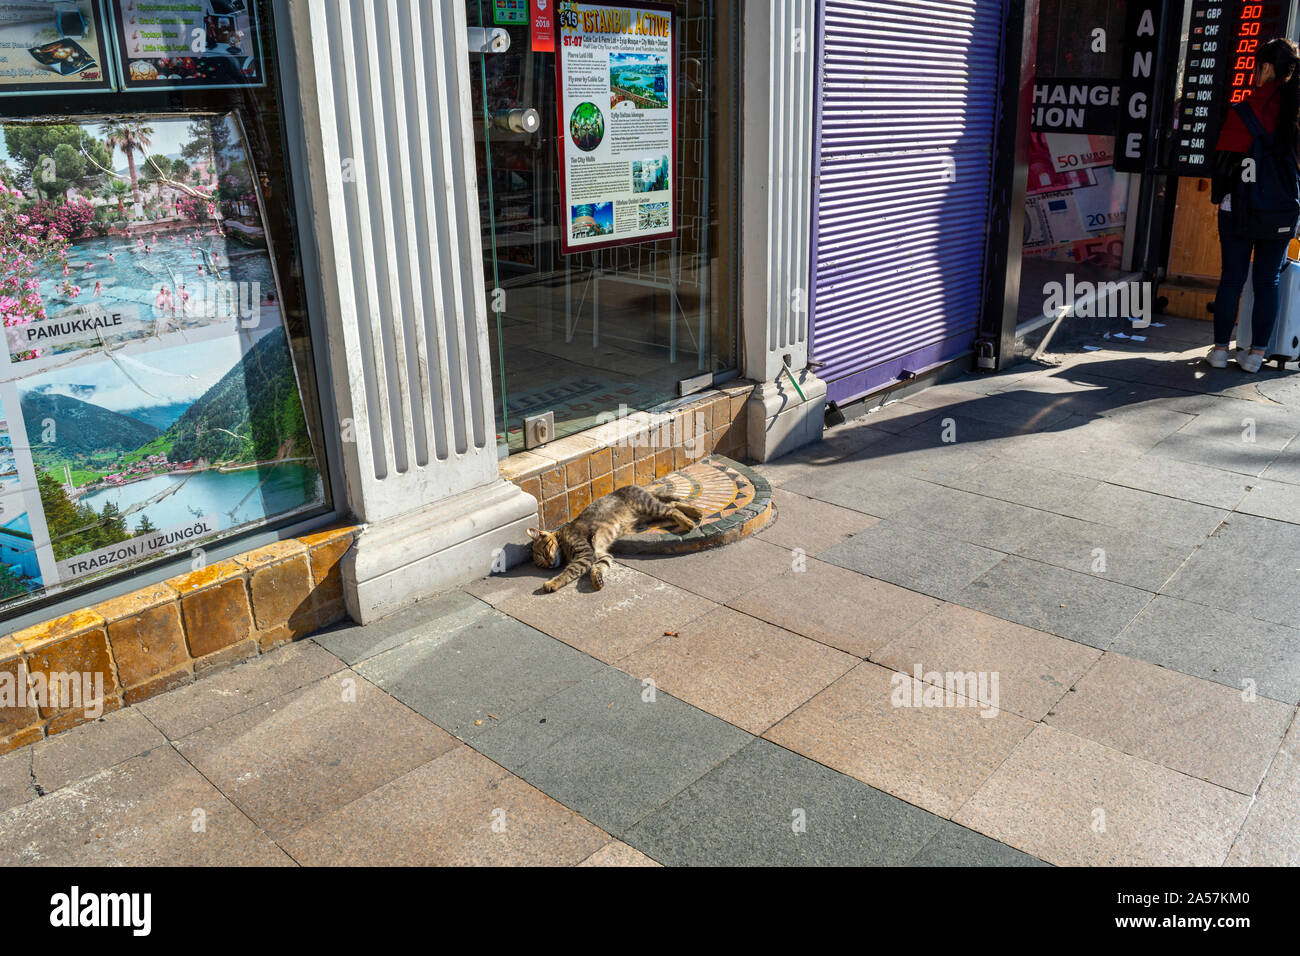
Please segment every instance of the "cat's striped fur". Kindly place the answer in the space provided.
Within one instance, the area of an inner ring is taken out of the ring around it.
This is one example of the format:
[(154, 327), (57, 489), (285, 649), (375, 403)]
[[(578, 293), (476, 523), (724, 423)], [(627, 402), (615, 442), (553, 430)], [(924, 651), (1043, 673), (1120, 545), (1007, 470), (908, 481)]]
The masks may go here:
[(546, 592), (553, 592), (586, 574), (596, 589), (603, 587), (605, 573), (613, 563), (608, 550), (618, 537), (633, 530), (642, 522), (666, 518), (672, 520), (680, 531), (692, 530), (704, 514), (701, 510), (676, 498), (671, 490), (662, 486), (649, 488), (626, 486), (604, 496), (591, 504), (579, 515), (553, 532), (530, 529), (534, 564), (549, 569), (559, 567), (562, 561), (569, 562), (563, 571), (544, 585)]

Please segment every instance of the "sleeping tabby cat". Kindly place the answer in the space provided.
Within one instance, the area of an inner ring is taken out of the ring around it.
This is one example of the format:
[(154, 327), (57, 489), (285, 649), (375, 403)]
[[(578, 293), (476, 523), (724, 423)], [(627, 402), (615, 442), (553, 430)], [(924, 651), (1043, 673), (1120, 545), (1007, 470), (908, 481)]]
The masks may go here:
[(702, 511), (675, 498), (671, 490), (661, 487), (650, 489), (628, 485), (606, 495), (589, 505), (580, 515), (553, 532), (531, 529), (533, 563), (547, 569), (560, 567), (562, 559), (570, 562), (560, 574), (544, 584), (544, 591), (553, 592), (589, 572), (591, 584), (598, 589), (603, 587), (605, 573), (612, 564), (608, 549), (619, 536), (633, 530), (640, 522), (668, 518), (683, 532), (691, 530), (703, 516)]

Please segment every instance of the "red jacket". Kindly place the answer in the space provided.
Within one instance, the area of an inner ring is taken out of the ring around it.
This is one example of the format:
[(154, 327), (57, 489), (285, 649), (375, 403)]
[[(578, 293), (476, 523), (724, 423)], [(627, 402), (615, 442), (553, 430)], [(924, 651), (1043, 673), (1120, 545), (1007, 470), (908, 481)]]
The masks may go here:
[[(1252, 110), (1266, 131), (1271, 134), (1276, 131), (1280, 106), (1281, 85), (1273, 79), (1261, 86), (1251, 89), (1244, 101)], [(1230, 107), (1216, 145), (1216, 150), (1234, 153), (1248, 153), (1254, 140), (1235, 110)]]

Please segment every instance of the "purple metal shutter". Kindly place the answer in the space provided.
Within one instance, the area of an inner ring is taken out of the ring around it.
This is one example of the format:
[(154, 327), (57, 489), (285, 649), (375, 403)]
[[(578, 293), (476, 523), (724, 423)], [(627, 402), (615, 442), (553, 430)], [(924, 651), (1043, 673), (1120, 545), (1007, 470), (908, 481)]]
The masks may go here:
[(817, 106), (817, 185), (813, 241), (812, 352), (834, 401), (850, 401), (898, 380), (903, 371), (917, 372), (966, 353), (973, 341), (980, 310), (1006, 0), (824, 0), (820, 30), (822, 74)]

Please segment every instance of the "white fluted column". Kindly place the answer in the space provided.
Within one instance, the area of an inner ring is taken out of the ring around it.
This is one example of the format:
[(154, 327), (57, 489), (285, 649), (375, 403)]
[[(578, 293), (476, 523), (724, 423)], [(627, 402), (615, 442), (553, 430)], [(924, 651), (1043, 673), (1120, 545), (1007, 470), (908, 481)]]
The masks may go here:
[(437, 591), (486, 574), (499, 547), (526, 539), (525, 529), (536, 517), (536, 501), (498, 476), (464, 6), (463, 0), (291, 0), (291, 26), (299, 73), (314, 221), (324, 281), (329, 358), (342, 435), (347, 504), (367, 526), (343, 566), (349, 612), (363, 624)]
[[(742, 269), (742, 320), (745, 334), (744, 375), (759, 382), (748, 404), (748, 450), (751, 457), (767, 462), (818, 438), (822, 433), (826, 387), (807, 367), (808, 362), (814, 111), (816, 56), (816, 0), (759, 0), (743, 4), (744, 28)], [(800, 386), (796, 391), (784, 370), (787, 362)]]

